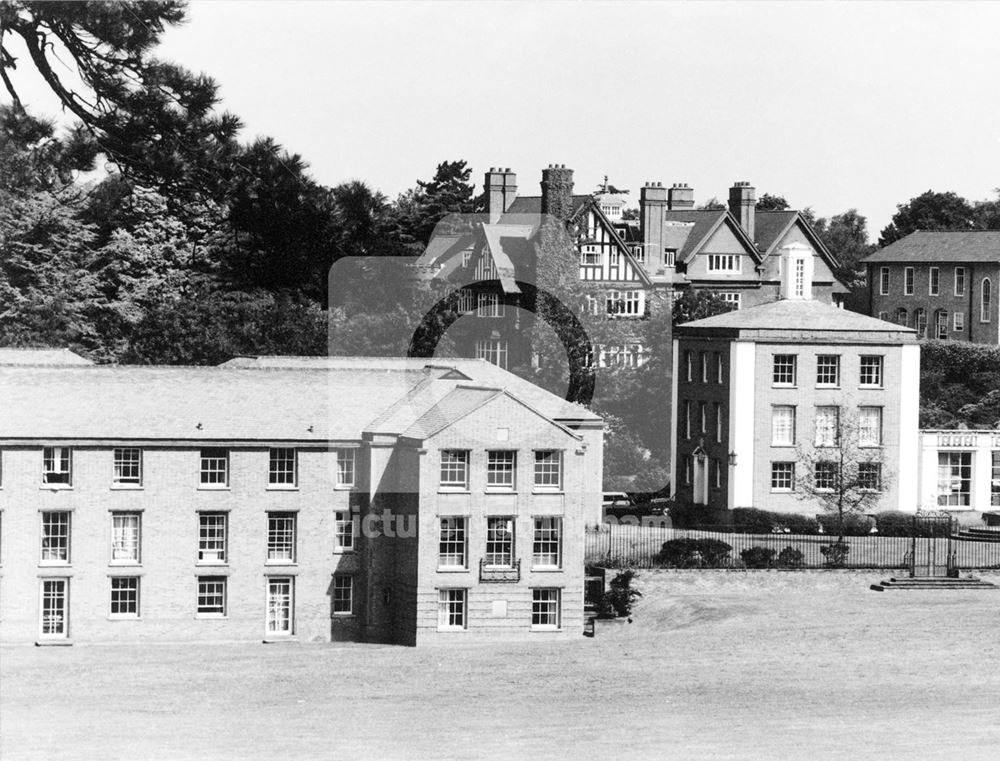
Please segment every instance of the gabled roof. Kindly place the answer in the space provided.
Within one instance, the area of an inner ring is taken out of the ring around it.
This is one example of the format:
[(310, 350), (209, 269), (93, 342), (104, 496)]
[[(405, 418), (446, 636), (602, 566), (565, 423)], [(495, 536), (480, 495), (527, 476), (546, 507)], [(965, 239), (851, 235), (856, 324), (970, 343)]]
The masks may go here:
[(916, 262), (972, 262), (995, 263), (1000, 262), (1000, 231), (916, 231), (871, 254), (864, 260), (871, 263)]
[(890, 333), (915, 335), (916, 330), (893, 323), (880, 320), (814, 300), (784, 299), (685, 323), (677, 328), (683, 333), (690, 330), (711, 329), (782, 331), (801, 330), (834, 332), (846, 334), (871, 333)]
[[(790, 210), (783, 211), (758, 211), (755, 215), (755, 233), (758, 247), (765, 258), (771, 255), (789, 230), (798, 223), (810, 243), (827, 265), (832, 271), (838, 266), (838, 262), (819, 237), (798, 211)], [(846, 287), (843, 292), (847, 292)]]
[(633, 271), (637, 273), (644, 285), (652, 285), (644, 265), (637, 262), (633, 256), (630, 248), (625, 244), (620, 232), (602, 211), (594, 198), (590, 196), (588, 202), (574, 212), (573, 219), (588, 210), (592, 211), (604, 227), (610, 234), (628, 263), (632, 266)]
[(686, 263), (698, 254), (713, 234), (724, 224), (728, 224), (747, 252), (758, 263), (761, 259), (758, 250), (735, 219), (724, 209), (701, 210), (691, 209), (665, 211), (664, 218), (666, 222), (694, 223), (677, 254), (677, 260)]

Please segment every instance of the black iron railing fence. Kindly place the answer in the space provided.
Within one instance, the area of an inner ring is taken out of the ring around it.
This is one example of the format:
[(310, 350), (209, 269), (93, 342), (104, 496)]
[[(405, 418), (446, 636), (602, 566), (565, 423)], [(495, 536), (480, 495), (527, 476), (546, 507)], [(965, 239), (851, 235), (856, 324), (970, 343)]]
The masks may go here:
[[(585, 537), (585, 558), (588, 565), (646, 568), (667, 567), (771, 568), (804, 569), (832, 568), (908, 569), (913, 559), (914, 541), (911, 537), (896, 537), (873, 535), (844, 537), (843, 547), (837, 548), (837, 536), (823, 535), (726, 533), (711, 529), (679, 529), (639, 525), (604, 524), (588, 528)], [(918, 538), (917, 553), (933, 552), (939, 558), (948, 558), (952, 566), (959, 569), (1000, 569), (1000, 541), (977, 541), (955, 537)], [(663, 553), (663, 544), (673, 542), (667, 552)]]

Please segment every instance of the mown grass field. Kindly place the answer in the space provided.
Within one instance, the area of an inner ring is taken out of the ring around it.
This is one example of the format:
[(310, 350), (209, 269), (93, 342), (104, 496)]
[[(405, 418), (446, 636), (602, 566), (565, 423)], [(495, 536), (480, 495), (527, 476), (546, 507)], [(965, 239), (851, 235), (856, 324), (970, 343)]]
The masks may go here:
[(867, 589), (881, 574), (858, 572), (644, 572), (638, 581), (644, 594), (633, 621), (601, 624), (594, 640), (573, 634), (563, 643), (466, 644), (418, 649), (357, 645), (110, 645), (64, 648), (0, 647), (0, 757), (7, 761), (51, 758), (111, 761), (115, 759), (550, 759), (995, 759), (1000, 743), (997, 631), (1000, 627), (1000, 591), (875, 593)]

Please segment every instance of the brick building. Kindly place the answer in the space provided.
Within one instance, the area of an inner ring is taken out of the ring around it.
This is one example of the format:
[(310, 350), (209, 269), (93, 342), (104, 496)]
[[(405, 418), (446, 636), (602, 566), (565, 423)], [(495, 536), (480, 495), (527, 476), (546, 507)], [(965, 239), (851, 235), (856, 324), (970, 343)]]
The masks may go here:
[(6, 408), (0, 424), (0, 637), (5, 642), (65, 643), (128, 640), (356, 640), (413, 644), (440, 637), (577, 635), (583, 622), (583, 524), (599, 520), (603, 422), (595, 416), (483, 361), (334, 358), (244, 358), (216, 367), (92, 366), (68, 353), (0, 352), (0, 384)]
[(869, 289), (869, 314), (915, 329), (918, 337), (969, 341), (997, 345), (1000, 341), (1000, 312), (997, 305), (996, 289), (1000, 283), (1000, 231), (963, 231), (959, 232), (917, 231), (879, 250), (866, 259)]
[(844, 420), (857, 424), (859, 449), (872, 452), (872, 484), (882, 492), (881, 509), (915, 510), (916, 500), (919, 352), (912, 330), (840, 309), (809, 298), (809, 251), (792, 244), (781, 252), (786, 277), (781, 300), (688, 323), (677, 328), (675, 337), (674, 436), (674, 493), (683, 500), (713, 508), (754, 507), (785, 512), (814, 512), (819, 507), (797, 498), (797, 483), (805, 466), (803, 452), (822, 452), (821, 447), (835, 446)]

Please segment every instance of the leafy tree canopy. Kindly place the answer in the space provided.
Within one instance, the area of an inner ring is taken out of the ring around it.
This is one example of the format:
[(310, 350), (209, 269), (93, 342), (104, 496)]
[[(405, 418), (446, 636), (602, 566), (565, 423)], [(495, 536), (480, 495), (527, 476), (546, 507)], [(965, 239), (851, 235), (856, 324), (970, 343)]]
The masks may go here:
[(782, 211), (789, 209), (789, 204), (784, 197), (765, 193), (756, 200), (756, 209), (760, 211)]
[(691, 288), (686, 290), (679, 296), (674, 298), (672, 309), (673, 321), (674, 326), (728, 312), (734, 309), (735, 305), (727, 301), (720, 295), (712, 291)]
[(974, 206), (965, 199), (953, 192), (936, 192), (929, 190), (904, 204), (899, 204), (890, 224), (882, 230), (879, 241), (879, 246), (885, 246), (917, 230), (963, 230), (972, 229), (977, 226)]

